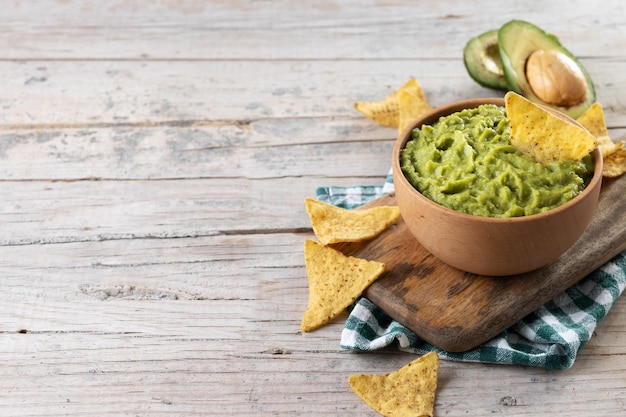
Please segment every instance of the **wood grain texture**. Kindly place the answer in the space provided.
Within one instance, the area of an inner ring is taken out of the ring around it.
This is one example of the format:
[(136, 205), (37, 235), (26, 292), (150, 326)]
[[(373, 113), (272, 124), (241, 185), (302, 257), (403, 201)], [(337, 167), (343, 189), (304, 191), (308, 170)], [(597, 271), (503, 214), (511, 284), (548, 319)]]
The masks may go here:
[[(293, 1), (112, 0), (43, 0), (5, 2), (0, 9), (0, 274), (2, 281), (0, 308), (0, 416), (296, 416), (375, 415), (350, 389), (346, 380), (352, 373), (388, 373), (415, 358), (395, 349), (359, 354), (338, 347), (344, 317), (308, 335), (298, 330), (308, 295), (302, 243), (312, 235), (303, 203), (321, 185), (380, 185), (388, 172), (395, 130), (375, 125), (354, 110), (353, 101), (381, 99), (411, 77), (417, 77), (433, 106), (460, 99), (501, 94), (478, 86), (467, 75), (460, 56), (463, 45), (471, 37), (515, 17), (528, 19), (558, 35), (592, 73), (612, 137), (618, 139), (626, 133), (624, 4), (613, 0), (600, 8), (591, 1), (532, 1), (502, 5), (502, 1), (372, 2), (323, 0), (309, 5)], [(598, 328), (572, 369), (560, 373), (530, 368), (442, 362), (436, 415), (456, 416), (621, 415), (624, 408), (626, 361), (626, 303), (622, 297)], [(497, 15), (477, 10), (497, 10)]]
[[(293, 1), (263, 2), (242, 0), (226, 1), (168, 0), (161, 1), (115, 0), (103, 4), (95, 0), (39, 0), (36, 9), (47, 13), (33, 13), (33, 7), (21, 2), (15, 3), (5, 13), (1, 43), (5, 56), (15, 60), (44, 59), (78, 60), (82, 59), (191, 61), (200, 59), (247, 60), (283, 60), (306, 59), (323, 60), (360, 59), (375, 60), (413, 56), (420, 59), (455, 60), (467, 41), (467, 33), (495, 28), (512, 19), (528, 19), (554, 33), (579, 57), (620, 57), (621, 38), (626, 34), (622, 23), (624, 5), (611, 3), (611, 13), (599, 11), (597, 5), (584, 0), (576, 0), (568, 3), (531, 1), (511, 4), (504, 8), (495, 0), (483, 2), (484, 10), (497, 10), (497, 13), (477, 12), (476, 4), (469, 2), (371, 2), (322, 0), (308, 5)], [(566, 20), (576, 22), (575, 26), (568, 25)], [(554, 16), (564, 17), (556, 22)]]

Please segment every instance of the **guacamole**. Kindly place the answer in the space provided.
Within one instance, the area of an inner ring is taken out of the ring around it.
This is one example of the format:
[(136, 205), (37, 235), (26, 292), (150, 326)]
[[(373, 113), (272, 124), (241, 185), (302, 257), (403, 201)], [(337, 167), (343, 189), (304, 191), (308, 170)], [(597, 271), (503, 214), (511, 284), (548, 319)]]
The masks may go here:
[(415, 188), (428, 198), (451, 209), (470, 214), (491, 217), (516, 217), (540, 213), (563, 204), (578, 195), (589, 182), (593, 174), (593, 159), (590, 154), (579, 161), (560, 161), (548, 163), (538, 163), (522, 154), (510, 144), (510, 128), (504, 107), (488, 104), (472, 109), (467, 109), (439, 119), (436, 123), (413, 130), (411, 138), (401, 152), (400, 163), (404, 175)]

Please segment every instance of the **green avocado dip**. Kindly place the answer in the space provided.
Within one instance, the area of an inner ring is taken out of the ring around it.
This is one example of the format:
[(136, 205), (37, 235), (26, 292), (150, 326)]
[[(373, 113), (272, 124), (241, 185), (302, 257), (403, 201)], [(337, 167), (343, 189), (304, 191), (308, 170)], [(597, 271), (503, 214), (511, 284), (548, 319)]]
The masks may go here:
[(488, 104), (472, 109), (467, 109), (441, 118), (433, 124), (413, 130), (412, 136), (400, 154), (400, 164), (405, 177), (421, 193), (437, 203), (454, 210), (474, 215), (490, 217), (515, 217), (541, 213), (563, 204), (578, 195), (589, 182), (593, 174), (593, 158), (590, 154), (580, 161), (559, 161), (545, 164), (536, 162), (522, 154), (510, 144), (510, 128), (504, 107)]

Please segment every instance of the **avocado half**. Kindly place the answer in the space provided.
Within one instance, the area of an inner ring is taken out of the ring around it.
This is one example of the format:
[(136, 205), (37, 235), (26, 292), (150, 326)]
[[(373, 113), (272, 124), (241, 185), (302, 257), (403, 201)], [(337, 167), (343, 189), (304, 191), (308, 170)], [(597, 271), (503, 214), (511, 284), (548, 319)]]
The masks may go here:
[(468, 73), (477, 83), (486, 87), (502, 90), (508, 90), (508, 85), (504, 75), (503, 68), (500, 56), (498, 41), (498, 30), (494, 29), (481, 34), (469, 40), (465, 47), (463, 56), (466, 69)]
[(499, 52), (504, 74), (508, 88), (524, 96), (534, 102), (546, 105), (562, 112), (575, 119), (595, 102), (595, 89), (592, 81), (587, 71), (569, 51), (563, 47), (556, 36), (548, 33), (529, 22), (518, 20), (513, 20), (502, 26), (497, 32)]

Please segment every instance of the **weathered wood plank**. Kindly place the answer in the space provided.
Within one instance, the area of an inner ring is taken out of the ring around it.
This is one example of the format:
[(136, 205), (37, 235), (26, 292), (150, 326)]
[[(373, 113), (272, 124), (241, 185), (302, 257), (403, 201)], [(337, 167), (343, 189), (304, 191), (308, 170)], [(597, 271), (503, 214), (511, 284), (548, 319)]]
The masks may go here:
[[(269, 127), (294, 128), (293, 123), (302, 123), (304, 139), (307, 133), (330, 122), (336, 126), (343, 123), (348, 134), (353, 125), (360, 130), (366, 121), (352, 106), (356, 100), (380, 100), (411, 77), (418, 79), (430, 104), (436, 107), (460, 99), (502, 95), (502, 93), (479, 86), (468, 76), (460, 56), (452, 60), (375, 60), (354, 62), (349, 60), (271, 61), (244, 60), (208, 61), (158, 61), (154, 62), (128, 61), (0, 61), (0, 77), (3, 81), (3, 93), (1, 99), (0, 129), (26, 129), (73, 128), (83, 132), (103, 127), (119, 127), (121, 131), (156, 127), (165, 130), (183, 126), (208, 126), (230, 135), (250, 128), (251, 123), (259, 122), (258, 128), (265, 127), (265, 137), (271, 135)], [(626, 86), (615, 81), (615, 74), (626, 72), (626, 59), (600, 57), (593, 59), (583, 59), (597, 86), (598, 99), (605, 108), (609, 128), (626, 127), (626, 107), (619, 97), (626, 95)]]
[[(509, 20), (525, 18), (555, 34), (579, 56), (620, 56), (622, 45), (620, 41), (626, 34), (622, 23), (623, 5), (614, 3), (607, 7), (611, 13), (605, 12), (589, 1), (551, 1), (529, 0), (522, 3), (511, 3), (504, 7), (498, 2), (489, 1), (480, 6), (472, 2), (399, 2), (365, 3), (353, 0), (338, 2), (326, 0), (310, 4), (294, 1), (269, 2), (247, 1), (224, 2), (180, 1), (149, 2), (123, 1), (110, 2), (84, 1), (80, 2), (47, 0), (36, 2), (16, 2), (3, 8), (0, 47), (3, 57), (20, 60), (37, 59), (143, 59), (263, 59), (282, 60), (305, 59), (382, 59), (412, 57), (457, 59), (469, 37), (499, 26)], [(482, 12), (481, 8), (497, 10), (496, 14)]]
[[(15, 347), (23, 353), (23, 367), (10, 367), (17, 375), (7, 384), (16, 388), (0, 399), (0, 404), (7, 415), (36, 415), (42, 407), (50, 414), (89, 414), (95, 407), (102, 416), (132, 413), (156, 415), (223, 415), (224, 409), (237, 416), (254, 414), (269, 415), (303, 414), (321, 416), (350, 412), (360, 415), (373, 415), (370, 409), (346, 386), (349, 374), (364, 372), (386, 373), (407, 363), (412, 356), (399, 354), (372, 354), (356, 356), (336, 351), (324, 351), (327, 361), (312, 360), (310, 356), (321, 354), (316, 351), (292, 351), (286, 354), (270, 354), (260, 345), (254, 352), (211, 350), (224, 344), (214, 345), (203, 340), (189, 341), (175, 339), (176, 345), (183, 344), (185, 350), (171, 348), (172, 340), (132, 336), (82, 335), (17, 335), (10, 338)], [(508, 367), (484, 366), (490, 378), (474, 379), (475, 365), (442, 363), (440, 389), (435, 409), (445, 409), (450, 416), (502, 414), (528, 416), (541, 412), (558, 414), (565, 410), (575, 409), (590, 415), (619, 415), (623, 409), (623, 394), (614, 375), (619, 369), (597, 356), (582, 359), (576, 372), (538, 373), (532, 369), (512, 370)], [(579, 376), (592, 369), (596, 371), (593, 380), (598, 390), (583, 389), (587, 378)], [(224, 357), (237, 364), (225, 369), (219, 365)], [(49, 373), (41, 373), (40, 361), (51, 364)], [(92, 344), (94, 348), (87, 356), (82, 348)], [(147, 346), (152, 354), (136, 355)], [(476, 389), (485, 394), (476, 397)], [(301, 383), (304, 374), (306, 381), (305, 387)]]
[[(283, 123), (259, 123), (248, 130), (233, 126), (217, 127), (195, 127), (75, 129), (59, 129), (0, 132), (0, 178), (7, 180), (110, 180), (222, 179), (263, 179), (306, 176), (317, 177), (349, 175), (367, 177), (371, 175), (373, 167), (383, 167), (387, 171), (391, 164), (391, 151), (396, 134), (395, 129), (383, 129), (360, 120), (352, 130), (348, 123), (328, 121), (325, 127), (310, 131), (311, 120), (294, 121), (290, 120)], [(269, 138), (265, 129), (268, 124), (277, 134)], [(322, 126), (327, 120), (317, 120)]]
[[(391, 167), (391, 153), (396, 133), (395, 129), (381, 127), (368, 120), (335, 120), (323, 119), (300, 119), (266, 120), (251, 123), (248, 127), (204, 125), (185, 127), (167, 126), (163, 127), (57, 128), (0, 131), (0, 180), (38, 181), (43, 180), (69, 181), (86, 180), (160, 180), (185, 179), (244, 179), (255, 180), (306, 176), (323, 178), (347, 176), (362, 177), (364, 181), (373, 174), (377, 175)], [(617, 140), (626, 134), (625, 128), (614, 129), (610, 133)]]
[(0, 238), (0, 245), (16, 245), (144, 238), (172, 238), (229, 234), (270, 233), (311, 228), (303, 203), (305, 197), (313, 197), (319, 185), (381, 185), (388, 169), (383, 162), (378, 164), (379, 175), (365, 177), (335, 176), (303, 177), (290, 177), (272, 180), (222, 179), (171, 180), (153, 181), (46, 181), (0, 182), (2, 234)]
[[(251, 329), (243, 337), (245, 341), (220, 336), (219, 329), (206, 338), (206, 328), (187, 329), (182, 323), (183, 331), (194, 334), (162, 336), (144, 328), (139, 332), (131, 330), (125, 333), (79, 332), (49, 332), (18, 334), (3, 334), (4, 346), (10, 346), (11, 350), (2, 349), (5, 373), (14, 377), (2, 382), (7, 394), (0, 399), (0, 406), (37, 407), (41, 397), (46, 395), (46, 387), (57, 393), (72, 393), (72, 402), (89, 404), (89, 398), (96, 402), (100, 390), (125, 391), (162, 390), (167, 380), (180, 379), (186, 388), (175, 394), (177, 409), (186, 401), (195, 401), (194, 410), (210, 412), (210, 399), (198, 400), (210, 385), (214, 387), (212, 400), (235, 410), (247, 404), (246, 398), (240, 395), (229, 398), (227, 393), (239, 392), (241, 379), (251, 378), (247, 384), (247, 391), (263, 391), (263, 404), (272, 404), (277, 395), (293, 398), (319, 392), (328, 394), (327, 402), (345, 402), (345, 406), (357, 408), (363, 405), (346, 387), (346, 378), (353, 373), (385, 373), (398, 368), (416, 357), (398, 352), (355, 354), (337, 349), (338, 328), (333, 332), (318, 336), (307, 345), (299, 335), (283, 335), (279, 345), (274, 341), (250, 336), (259, 330)], [(479, 415), (495, 399), (506, 396), (516, 397), (519, 405), (531, 406), (536, 410), (547, 409), (560, 414), (563, 409), (589, 411), (595, 409), (604, 416), (623, 407), (623, 378), (618, 375), (626, 370), (624, 354), (613, 353), (610, 361), (587, 346), (571, 370), (560, 372), (548, 372), (535, 369), (443, 362), (438, 400), (441, 408), (455, 415), (472, 410)], [(470, 381), (476, 378), (487, 398), (474, 400), (470, 394), (476, 389)], [(284, 324), (270, 323), (274, 332), (284, 332)], [(115, 412), (115, 404), (109, 404), (102, 412)], [(525, 415), (523, 409), (512, 409), (513, 415)], [(305, 400), (300, 406), (307, 407), (312, 403)], [(299, 382), (304, 378), (310, 383), (305, 386)], [(145, 384), (135, 385), (142, 380), (152, 382)], [(131, 406), (134, 398), (125, 397)], [(511, 386), (497, 384), (506, 380)], [(223, 329), (225, 334), (233, 334), (229, 329)], [(290, 386), (281, 386), (287, 379)], [(125, 386), (117, 388), (111, 386), (121, 384)], [(315, 409), (322, 415), (325, 410)], [(20, 390), (9, 389), (22, 386)]]
[[(329, 326), (294, 339), (287, 335), (299, 335), (299, 325), (308, 297), (306, 274), (303, 263), (302, 243), (310, 234), (279, 234), (264, 234), (217, 236), (171, 239), (143, 239), (4, 247), (0, 267), (5, 278), (3, 302), (0, 306), (0, 328), (6, 333), (44, 334), (49, 333), (96, 333), (110, 334), (145, 333), (155, 336), (190, 337), (201, 334), (206, 339), (266, 340), (277, 344), (286, 336), (291, 346), (276, 346), (306, 350), (311, 344), (324, 343), (327, 336), (338, 337), (337, 330), (342, 326), (342, 318)], [(614, 342), (626, 332), (626, 322), (621, 320), (626, 304), (621, 298), (583, 352), (619, 355), (626, 355), (626, 346)], [(250, 280), (241, 275), (243, 270), (255, 279)], [(278, 326), (275, 334), (265, 326)], [(233, 317), (233, 308), (237, 308), (237, 315)]]
[[(6, 248), (0, 269), (9, 273), (5, 292), (13, 295), (0, 305), (0, 325), (3, 341), (0, 346), (5, 376), (0, 405), (7, 415), (36, 415), (42, 407), (49, 414), (88, 414), (88, 407), (98, 407), (101, 416), (135, 413), (221, 415), (226, 408), (235, 416), (247, 413), (327, 415), (338, 412), (372, 413), (348, 388), (346, 378), (354, 372), (385, 373), (399, 368), (414, 357), (394, 350), (359, 355), (341, 350), (338, 345), (341, 320), (310, 334), (299, 333), (299, 322), (307, 295), (300, 245), (305, 236), (275, 235), (276, 244), (268, 244), (266, 236), (232, 237), (212, 237), (191, 239), (144, 240), (39, 246), (33, 245)], [(522, 416), (573, 409), (587, 414), (618, 415), (623, 406), (623, 373), (626, 369), (625, 345), (611, 342), (624, 336), (626, 304), (622, 298), (598, 329), (571, 371), (551, 372), (538, 369), (443, 362), (436, 407), (450, 415), (503, 413)], [(153, 289), (152, 294), (193, 293), (200, 295), (197, 299), (140, 296), (123, 292), (105, 297), (84, 290), (87, 283), (91, 288), (124, 285)], [(249, 281), (237, 276), (243, 269), (256, 278)], [(220, 267), (205, 269), (209, 263), (221, 263)], [(477, 386), (483, 394), (474, 399)], [(267, 256), (269, 250), (281, 256)], [(594, 389), (580, 388), (592, 384)]]

